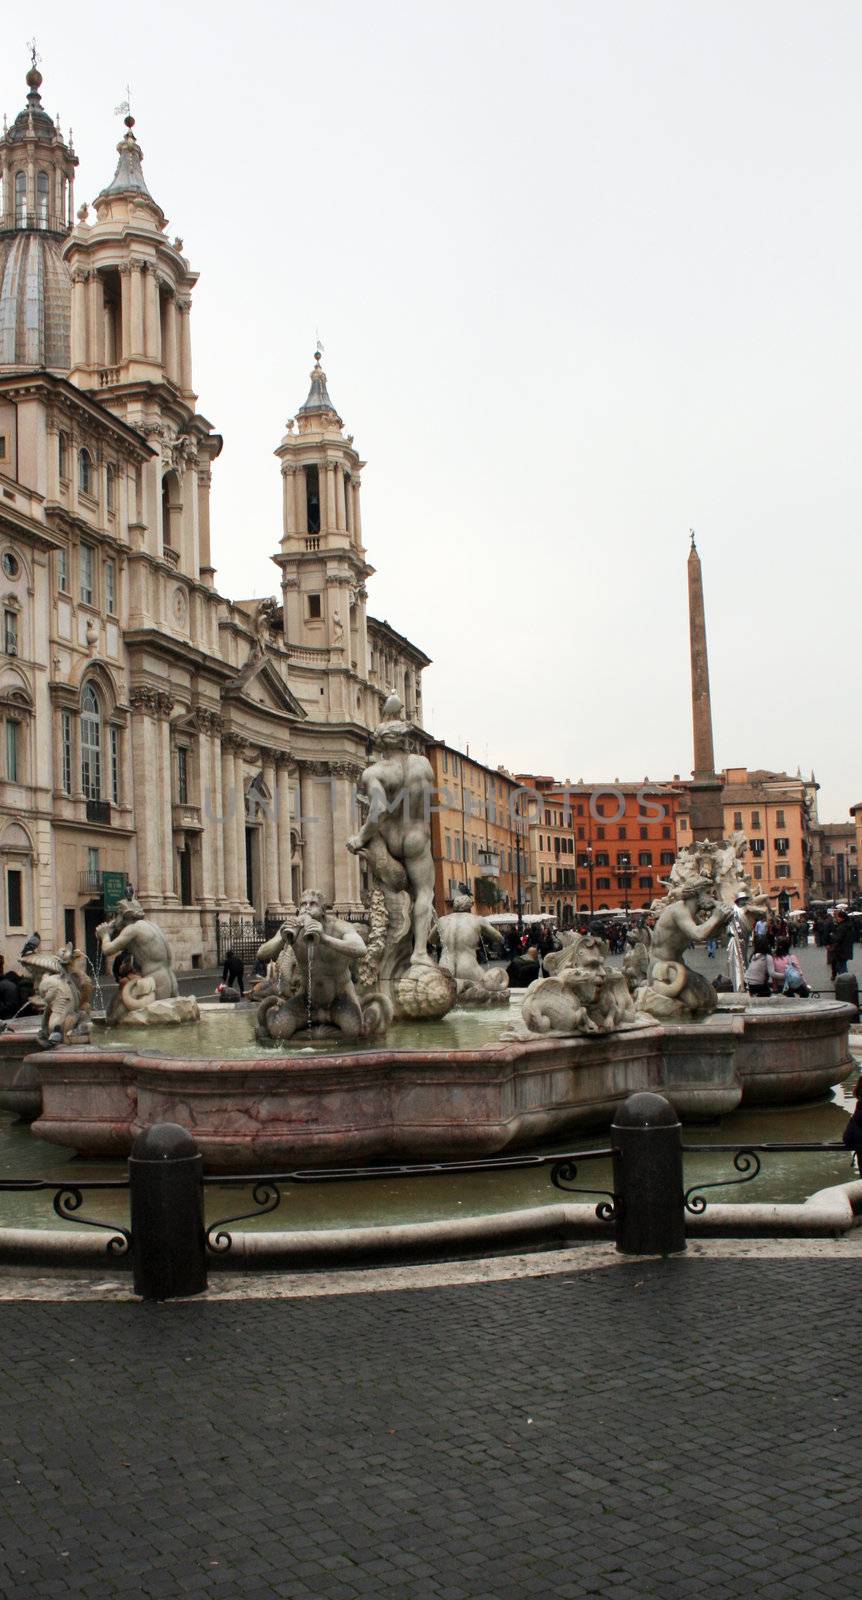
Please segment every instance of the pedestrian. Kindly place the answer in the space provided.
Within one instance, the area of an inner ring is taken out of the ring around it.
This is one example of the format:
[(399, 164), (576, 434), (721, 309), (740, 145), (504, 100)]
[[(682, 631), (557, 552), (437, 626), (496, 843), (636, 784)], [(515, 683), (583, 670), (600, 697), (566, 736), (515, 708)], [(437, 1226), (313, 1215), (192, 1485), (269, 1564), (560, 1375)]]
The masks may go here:
[(862, 1074), (857, 1079), (854, 1088), (855, 1106), (842, 1135), (844, 1145), (853, 1153), (856, 1162), (857, 1174), (862, 1177)]
[(529, 946), (523, 954), (518, 956), (508, 964), (507, 973), (510, 988), (525, 988), (541, 976), (541, 969), (537, 950), (535, 946)]
[(717, 952), (717, 941), (714, 935), (708, 939), (706, 946), (706, 952), (707, 956), (710, 960), (715, 959)]
[(809, 998), (811, 993), (795, 952), (790, 952), (787, 956), (781, 992), (785, 995), (796, 998)]
[(775, 972), (773, 959), (770, 953), (765, 939), (755, 937), (754, 952), (745, 971), (745, 979), (749, 994), (753, 996), (764, 997), (771, 995), (773, 991), (773, 981)]
[(852, 925), (844, 908), (836, 911), (827, 949), (827, 955), (833, 980), (840, 974), (846, 974), (849, 962), (853, 955), (854, 938)]
[(226, 984), (232, 987), (238, 988), (240, 996), (244, 996), (244, 964), (231, 947), (226, 954), (222, 976), (222, 984)]

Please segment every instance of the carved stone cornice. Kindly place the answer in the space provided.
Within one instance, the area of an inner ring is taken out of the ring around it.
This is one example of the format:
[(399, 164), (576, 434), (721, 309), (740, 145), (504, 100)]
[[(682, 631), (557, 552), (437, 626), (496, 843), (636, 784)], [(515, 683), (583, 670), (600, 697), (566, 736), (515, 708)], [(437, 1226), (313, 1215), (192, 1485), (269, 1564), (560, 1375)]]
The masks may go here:
[(281, 467), (282, 476), (291, 476), (295, 474), (298, 469), (297, 464), (291, 461), (283, 461)]
[(244, 755), (248, 747), (248, 742), (245, 736), (233, 730), (229, 729), (222, 732), (221, 741), (223, 747), (236, 753)]
[(140, 685), (132, 687), (129, 696), (129, 704), (132, 711), (141, 711), (156, 717), (168, 717), (173, 709), (174, 703), (173, 697), (167, 692), (152, 685)]
[(296, 759), (290, 752), (282, 750), (276, 750), (274, 754), (276, 765), (280, 768), (286, 768), (295, 772), (297, 769)]
[(323, 760), (300, 760), (297, 764), (301, 776), (322, 777), (329, 777), (331, 772), (331, 763)]
[(358, 782), (362, 774), (363, 768), (357, 763), (346, 761), (334, 761), (328, 765), (331, 775), (345, 777), (354, 782)]

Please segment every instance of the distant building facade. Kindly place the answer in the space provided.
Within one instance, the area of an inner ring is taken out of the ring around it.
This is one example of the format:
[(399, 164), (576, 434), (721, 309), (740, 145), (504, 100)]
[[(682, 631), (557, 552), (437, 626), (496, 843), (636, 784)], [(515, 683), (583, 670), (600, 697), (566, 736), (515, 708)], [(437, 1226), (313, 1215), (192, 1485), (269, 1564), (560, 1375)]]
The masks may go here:
[(846, 823), (815, 823), (810, 830), (811, 856), (811, 898), (829, 901), (842, 900), (855, 904), (859, 891), (857, 828), (853, 820)]
[[(777, 910), (782, 896), (791, 909), (803, 909), (811, 896), (811, 832), (817, 820), (816, 780), (768, 770), (731, 767), (722, 771), (722, 800), (725, 837), (740, 831), (745, 833), (749, 844), (744, 858), (745, 869), (761, 891), (766, 893)], [(684, 802), (680, 815), (678, 841), (680, 845), (693, 843), (690, 822)]]
[(517, 911), (519, 882), (523, 911), (528, 909), (526, 898), (529, 858), (527, 850), (528, 822), (519, 813), (520, 784), (505, 768), (492, 768), (441, 741), (431, 740), (426, 751), (434, 773), (434, 791), (431, 810), (432, 849), (435, 865), (435, 907), (439, 916), (451, 910), (456, 894), (471, 894), (480, 913)]

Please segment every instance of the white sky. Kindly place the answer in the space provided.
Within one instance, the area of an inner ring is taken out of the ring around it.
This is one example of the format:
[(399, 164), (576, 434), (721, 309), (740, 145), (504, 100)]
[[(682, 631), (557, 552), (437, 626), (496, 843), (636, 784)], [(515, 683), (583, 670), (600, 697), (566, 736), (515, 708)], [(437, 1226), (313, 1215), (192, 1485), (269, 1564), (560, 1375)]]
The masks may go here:
[(686, 584), (687, 528), (694, 524), (704, 565), (718, 764), (817, 770), (822, 818), (836, 821), (862, 793), (858, 738), (860, 119), (861, 6), (784, 0), (569, 0), (457, 0), (422, 8), (378, 0), (178, 7), (155, 0), (142, 12), (98, 0), (83, 10), (50, 0), (24, 21), (17, 55), (7, 32), (0, 73), (0, 104), (12, 116), (23, 102), (27, 27), (39, 37), (46, 109), (74, 127), (80, 196), (89, 200), (112, 176), (121, 121), (112, 115), (129, 79), (148, 181), (201, 277), (192, 318), (199, 407), (226, 439), (214, 476), (214, 557), (223, 594), (276, 593), (281, 481), (273, 450), (306, 392), (316, 329), (321, 329), (331, 396), (365, 457), (362, 524), (375, 576), (369, 605), (435, 658), (424, 682), (427, 725), (487, 761), (573, 778), (654, 778), (691, 770)]

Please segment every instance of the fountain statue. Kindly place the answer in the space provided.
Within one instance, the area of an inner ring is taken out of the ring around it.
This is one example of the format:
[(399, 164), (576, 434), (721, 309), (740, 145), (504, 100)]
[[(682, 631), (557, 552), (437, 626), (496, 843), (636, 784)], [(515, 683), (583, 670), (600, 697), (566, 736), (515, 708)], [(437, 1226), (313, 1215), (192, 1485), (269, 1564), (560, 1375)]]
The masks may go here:
[(351, 972), (366, 954), (365, 942), (353, 927), (332, 915), (319, 891), (308, 888), (302, 895), (298, 915), (286, 919), (274, 937), (259, 948), (258, 960), (277, 963), (276, 981), (269, 980), (257, 1014), (257, 1037), (264, 1042), (289, 1040), (302, 1031), (314, 1032), (315, 1037), (354, 1039), (374, 1037), (385, 1032), (392, 1015), (392, 1006), (385, 995), (372, 993), (358, 997)]
[(425, 755), (414, 749), (414, 736), (398, 695), (390, 695), (384, 706), (382, 720), (372, 737), (378, 753), (359, 778), (358, 801), (365, 814), (360, 830), (346, 842), (348, 850), (366, 859), (373, 882), (369, 958), (363, 965), (360, 985), (384, 993), (392, 1002), (396, 1016), (417, 1019), (439, 1019), (451, 1009), (456, 999), (456, 979), (427, 952), (433, 921), (434, 866), (430, 838), (430, 805), (434, 784), (433, 770)]
[(36, 994), (45, 1003), (37, 1039), (41, 1048), (52, 1048), (62, 1044), (89, 1042), (93, 1030), (90, 1013), (93, 985), (86, 972), (84, 954), (69, 943), (57, 955), (34, 952), (20, 958), (37, 983)]
[(710, 980), (687, 966), (683, 957), (691, 944), (703, 944), (730, 925), (732, 931), (742, 915), (740, 906), (745, 903), (749, 912), (765, 904), (763, 898), (752, 895), (750, 882), (741, 864), (746, 847), (745, 834), (736, 833), (722, 843), (703, 841), (680, 851), (665, 883), (666, 896), (653, 902), (652, 911), (658, 917), (652, 933), (646, 982), (636, 993), (638, 1008), (659, 1020), (695, 1020), (711, 1014), (718, 1006), (717, 993)]
[(123, 955), (127, 958), (128, 971), (120, 975), (118, 994), (108, 1019), (110, 1024), (159, 1025), (199, 1020), (199, 1007), (194, 997), (179, 997), (177, 980), (171, 964), (171, 952), (164, 934), (158, 925), (149, 921), (136, 898), (118, 900), (113, 919), (100, 925), (95, 931), (104, 957)]
[(458, 1004), (462, 1006), (506, 1005), (509, 999), (507, 976), (501, 968), (482, 968), (477, 959), (477, 951), (483, 939), (503, 949), (504, 939), (498, 929), (474, 912), (472, 898), (468, 895), (458, 895), (453, 900), (453, 911), (438, 919), (436, 932), (441, 946), (440, 967), (452, 975), (456, 983)]
[(525, 992), (521, 1014), (522, 1028), (510, 1030), (505, 1037), (528, 1037), (532, 1033), (559, 1036), (616, 1032), (640, 1026), (647, 1020), (639, 1015), (624, 974), (608, 966), (609, 945), (593, 933), (576, 936), (561, 950), (545, 957), (544, 965), (551, 975), (534, 981)]

